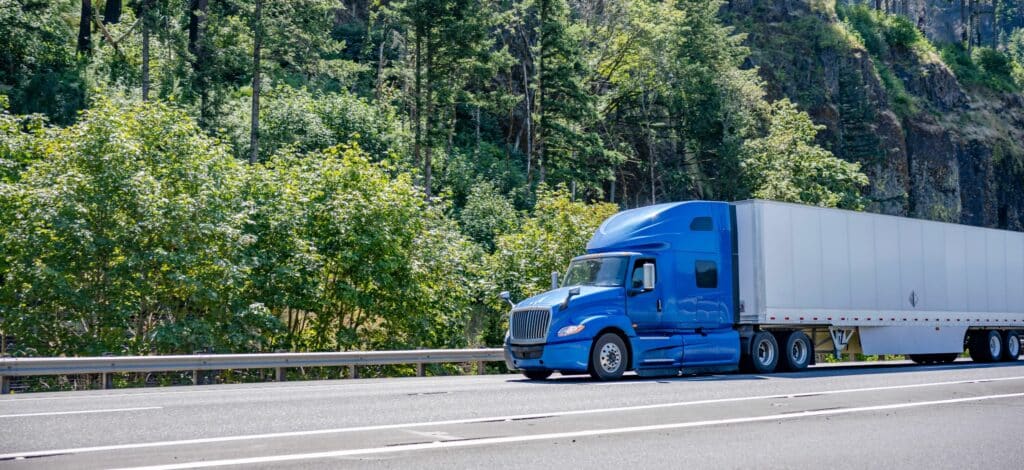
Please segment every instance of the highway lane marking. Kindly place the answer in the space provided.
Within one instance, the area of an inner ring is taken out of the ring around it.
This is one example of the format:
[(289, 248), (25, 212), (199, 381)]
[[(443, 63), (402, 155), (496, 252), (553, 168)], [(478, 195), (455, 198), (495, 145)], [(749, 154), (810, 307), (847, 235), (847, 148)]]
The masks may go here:
[(516, 415), (484, 417), (395, 424), (371, 425), (354, 427), (217, 437), (98, 446), (48, 450), (29, 451), (0, 454), (0, 461), (21, 458), (39, 457), (62, 454), (75, 454), (108, 451), (230, 442), (250, 440), (300, 437), (331, 434), (364, 432), (422, 427), (441, 426), (535, 419), (543, 418), (646, 410), (690, 406), (776, 399), (798, 398), (811, 395), (830, 395), (958, 385), (1024, 380), (1024, 375), (1014, 377), (984, 378), (966, 380), (863, 388), (816, 391), (755, 396), (709, 399), (692, 401), (593, 409), (562, 411)]
[(1024, 393), (1006, 394), (928, 401), (798, 412), (760, 416), (711, 420), (616, 428), (596, 429), (577, 431), (456, 441), (438, 441), (427, 443), (309, 453), (277, 455), (271, 456), (191, 462), (175, 464), (124, 468), (119, 470), (171, 470), (274, 463), (294, 461), (397, 453), (405, 452), (439, 450), (444, 449), (551, 440), (658, 431), (783, 420), (902, 409), (1024, 397)]
[[(379, 388), (392, 379), (363, 379), (357, 382), (346, 379), (333, 380), (329, 382), (344, 382), (319, 385), (310, 380), (310, 385), (292, 386), (265, 386), (277, 384), (259, 384), (263, 386), (221, 388), (217, 387), (196, 391), (195, 387), (184, 387), (180, 390), (154, 391), (135, 393), (76, 394), (68, 393), (61, 396), (27, 397), (21, 394), (0, 397), (0, 405), (32, 401), (75, 400), (133, 397), (153, 397), (170, 395), (249, 392), (265, 394), (280, 391), (306, 391), (343, 389), (351, 389), (357, 387)], [(974, 364), (962, 362), (955, 367), (917, 366), (909, 361), (864, 361), (829, 364), (821, 364), (808, 368), (805, 372), (828, 372), (835, 369), (855, 369), (859, 368), (880, 370), (905, 368), (910, 369), (918, 369), (922, 372), (959, 370), (966, 371), (979, 371), (1018, 366), (1012, 363)], [(700, 377), (668, 377), (657, 379), (640, 379), (631, 375), (626, 381), (596, 383), (582, 380), (578, 382), (565, 382), (573, 385), (596, 386), (631, 385), (645, 384), (661, 385), (667, 382), (676, 383), (687, 383), (713, 380), (722, 376)], [(459, 379), (458, 385), (488, 385), (527, 381), (517, 374), (489, 375), (486, 379), (479, 376), (445, 377), (446, 380)], [(421, 378), (415, 377), (401, 377), (402, 385), (408, 385), (436, 383), (440, 377)], [(731, 377), (742, 377), (749, 374), (738, 374)], [(801, 374), (800, 378), (812, 378)], [(572, 375), (563, 377), (572, 380)], [(761, 377), (755, 374), (751, 376)]]
[[(384, 386), (386, 382), (396, 380), (396, 379), (363, 379), (357, 382), (346, 379), (330, 380), (339, 383), (318, 385), (311, 381), (309, 385), (293, 386), (273, 386), (274, 384), (259, 384), (263, 386), (221, 388), (217, 387), (199, 390), (194, 387), (184, 387), (180, 390), (154, 391), (138, 393), (77, 394), (68, 393), (58, 396), (36, 397), (26, 397), (21, 394), (0, 397), (0, 405), (32, 401), (75, 400), (135, 397), (154, 397), (172, 395), (247, 392), (266, 394), (281, 391), (306, 391), (365, 388), (369, 391)], [(922, 372), (959, 370), (966, 371), (978, 371), (1020, 366), (1011, 363), (973, 364), (964, 368), (965, 363), (947, 367), (931, 366), (917, 366), (909, 361), (870, 361), (827, 364), (822, 364), (809, 367), (804, 373), (820, 371), (827, 372), (836, 369), (856, 369), (860, 367), (879, 370), (904, 368), (911, 369), (918, 369)], [(637, 385), (643, 384), (660, 385), (667, 383), (685, 383), (707, 381), (720, 378), (722, 376), (694, 377), (666, 377), (658, 379), (642, 379), (632, 376), (621, 382), (606, 382), (596, 383), (583, 380), (572, 382), (573, 376), (564, 376), (571, 381), (564, 383), (573, 385), (594, 386)], [(505, 384), (511, 382), (528, 382), (518, 374), (490, 375), (485, 379), (479, 376), (445, 377), (446, 380), (458, 379), (458, 386)], [(415, 377), (401, 377), (402, 385), (428, 384), (435, 383), (440, 377), (421, 378)], [(754, 374), (738, 374), (730, 377), (761, 376)], [(801, 378), (816, 378), (817, 376), (800, 375)]]
[(108, 409), (86, 410), (51, 412), (44, 412), (30, 413), (14, 414), (0, 415), (0, 418), (16, 418), (27, 417), (50, 416), (66, 415), (85, 414), (106, 413), (123, 412), (149, 410), (162, 409), (162, 406), (152, 406), (150, 407), (120, 408), (116, 409)]

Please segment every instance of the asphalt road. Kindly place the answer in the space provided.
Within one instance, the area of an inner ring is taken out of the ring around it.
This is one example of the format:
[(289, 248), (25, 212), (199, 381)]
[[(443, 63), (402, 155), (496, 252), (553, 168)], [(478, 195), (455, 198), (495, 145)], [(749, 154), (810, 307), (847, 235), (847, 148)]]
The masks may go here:
[(935, 468), (1024, 467), (1024, 363), (979, 365), (968, 362), (944, 366), (894, 365), (814, 368), (803, 373), (770, 375), (724, 375), (662, 379), (630, 379), (610, 384), (557, 376), (545, 382), (530, 382), (511, 375), (231, 385), (15, 395), (0, 397), (0, 468), (192, 468), (196, 467), (243, 468), (602, 468), (630, 466), (640, 468)]

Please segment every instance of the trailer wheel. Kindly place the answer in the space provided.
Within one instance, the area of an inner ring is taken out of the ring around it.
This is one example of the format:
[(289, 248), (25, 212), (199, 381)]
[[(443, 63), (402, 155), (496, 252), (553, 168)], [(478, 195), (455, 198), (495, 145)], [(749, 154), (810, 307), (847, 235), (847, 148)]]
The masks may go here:
[(779, 364), (782, 370), (791, 371), (800, 371), (806, 369), (809, 365), (813, 349), (810, 339), (806, 334), (801, 331), (793, 331), (781, 334), (777, 338), (777, 342), (783, 345), (781, 352)]
[(527, 370), (523, 372), (524, 376), (531, 380), (537, 381), (544, 380), (551, 376), (553, 371), (547, 370)]
[(613, 333), (605, 333), (595, 341), (591, 351), (590, 366), (590, 372), (592, 377), (598, 380), (605, 381), (616, 380), (622, 377), (629, 364), (628, 351), (621, 337)]
[(779, 350), (778, 343), (773, 334), (763, 331), (755, 334), (751, 341), (751, 348), (749, 354), (751, 367), (754, 372), (762, 374), (766, 374), (775, 371), (779, 361)]
[(1004, 333), (1004, 343), (1003, 348), (1004, 354), (1002, 360), (1007, 362), (1011, 361), (1015, 361), (1019, 358), (1021, 350), (1021, 346), (1019, 333), (1015, 331), (1009, 331)]
[(999, 332), (994, 330), (981, 330), (972, 332), (969, 343), (969, 352), (970, 356), (974, 362), (984, 363), (993, 362), (1001, 359), (1003, 350), (1003, 339)]

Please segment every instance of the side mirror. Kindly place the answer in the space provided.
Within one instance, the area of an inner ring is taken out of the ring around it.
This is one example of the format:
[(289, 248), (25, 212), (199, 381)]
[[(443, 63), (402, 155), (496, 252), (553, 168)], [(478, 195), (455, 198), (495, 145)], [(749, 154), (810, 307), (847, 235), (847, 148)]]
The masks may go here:
[(572, 288), (568, 291), (567, 296), (561, 305), (561, 310), (567, 308), (572, 297), (580, 295), (580, 289), (578, 286)]
[(551, 273), (551, 290), (554, 290), (559, 288), (559, 274), (556, 270)]
[(507, 302), (513, 307), (515, 307), (515, 303), (511, 301), (510, 297), (510, 293), (508, 291), (504, 291), (499, 294), (499, 297)]
[(645, 263), (643, 266), (643, 271), (644, 275), (643, 282), (643, 288), (646, 292), (654, 289), (656, 280), (655, 277), (655, 265), (652, 263)]

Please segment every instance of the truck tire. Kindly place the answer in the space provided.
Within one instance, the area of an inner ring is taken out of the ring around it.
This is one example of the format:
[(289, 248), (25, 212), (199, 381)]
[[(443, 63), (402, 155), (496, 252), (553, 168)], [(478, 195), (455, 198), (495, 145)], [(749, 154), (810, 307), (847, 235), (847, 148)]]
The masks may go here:
[(1009, 362), (1018, 360), (1021, 350), (1020, 337), (1018, 332), (1014, 331), (1008, 331), (1004, 333), (1003, 355), (1002, 360)]
[(765, 374), (774, 372), (779, 362), (779, 350), (778, 343), (774, 335), (768, 332), (763, 331), (755, 334), (752, 339), (749, 354), (750, 365), (753, 372), (761, 374)]
[(969, 344), (969, 352), (970, 356), (974, 362), (983, 363), (993, 362), (1001, 359), (1003, 348), (1003, 339), (999, 332), (994, 330), (978, 330), (971, 333)]
[(603, 381), (617, 380), (622, 377), (628, 366), (629, 360), (628, 351), (621, 337), (613, 333), (605, 333), (595, 340), (591, 351), (590, 364), (590, 374), (595, 379)]
[(807, 335), (801, 331), (783, 332), (776, 338), (778, 343), (782, 345), (779, 363), (778, 365), (781, 370), (790, 371), (800, 371), (806, 369), (809, 365), (813, 349), (811, 341)]
[(531, 380), (537, 381), (544, 380), (551, 376), (553, 371), (547, 370), (528, 370), (523, 372), (524, 376)]

